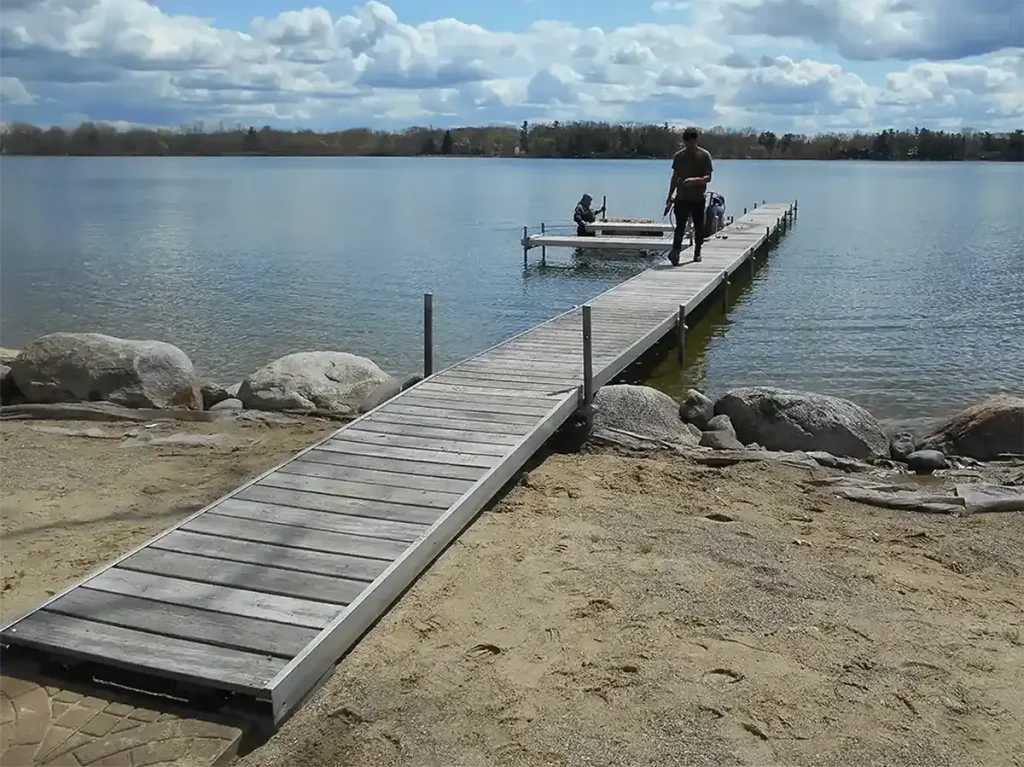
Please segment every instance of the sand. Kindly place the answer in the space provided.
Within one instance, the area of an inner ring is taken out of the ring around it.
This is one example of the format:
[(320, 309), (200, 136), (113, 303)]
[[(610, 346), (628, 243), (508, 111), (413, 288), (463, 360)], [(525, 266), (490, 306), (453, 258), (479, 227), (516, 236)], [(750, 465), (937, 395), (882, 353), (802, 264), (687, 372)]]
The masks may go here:
[[(550, 457), (464, 533), (338, 667), (336, 673), (278, 733), (239, 761), (248, 766), (356, 765), (915, 764), (1020, 764), (1024, 750), (1024, 514), (957, 518), (885, 511), (837, 499), (809, 480), (827, 472), (756, 464), (715, 470), (669, 455), (641, 457), (603, 453)], [(159, 434), (220, 435), (212, 445), (127, 446), (123, 435), (140, 427), (69, 423), (3, 423), (2, 436), (3, 615), (22, 610), (335, 428), (334, 422), (304, 421), (287, 425), (222, 423), (163, 426), (146, 431)]]
[[(281, 423), (224, 421), (210, 424), (163, 422), (150, 426), (51, 421), (3, 421), (0, 426), (0, 614), (6, 621), (141, 543), (248, 479), (268, 469), (340, 426), (335, 421), (293, 418)], [(183, 437), (198, 444), (174, 444)]]
[(755, 465), (710, 470), (674, 457), (640, 458), (604, 454), (551, 457), (492, 511), (484, 513), (362, 641), (313, 699), (267, 743), (242, 759), (250, 767), (309, 765), (728, 765), (1019, 764), (1024, 756), (1024, 631), (1022, 627), (1024, 532), (1021, 514), (960, 518), (893, 513), (836, 499), (806, 481), (822, 472)]

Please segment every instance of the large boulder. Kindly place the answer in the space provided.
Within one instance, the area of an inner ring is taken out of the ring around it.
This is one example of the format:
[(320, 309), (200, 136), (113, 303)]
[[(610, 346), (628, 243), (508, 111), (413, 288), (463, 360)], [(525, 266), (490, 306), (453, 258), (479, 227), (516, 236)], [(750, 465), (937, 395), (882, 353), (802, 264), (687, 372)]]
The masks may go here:
[(84, 401), (108, 401), (128, 408), (159, 408), (180, 407), (202, 410), (202, 398), (189, 357), (179, 348), (167, 343), (149, 340), (128, 340), (95, 333), (53, 333), (41, 337), (26, 345), (9, 366), (15, 383), (28, 403), (54, 403)]
[(351, 414), (358, 411), (362, 403), (392, 378), (369, 359), (344, 352), (319, 351), (295, 353), (275, 360), (252, 374), (242, 382), (238, 396), (246, 408), (265, 410), (327, 411), (342, 414)]
[(681, 445), (696, 446), (701, 436), (679, 418), (679, 405), (668, 395), (651, 387), (632, 385), (614, 385), (603, 387), (595, 394), (594, 405), (593, 432), (598, 436), (607, 433), (643, 440), (653, 440)]
[(937, 449), (949, 455), (959, 455), (981, 460), (991, 460), (1002, 454), (1024, 454), (1024, 398), (1012, 395), (996, 395), (963, 411), (937, 426), (932, 432), (921, 440), (919, 449)]
[(879, 422), (863, 408), (849, 401), (821, 394), (791, 391), (770, 387), (748, 387), (731, 390), (715, 403), (715, 413), (729, 416), (739, 440), (746, 444), (755, 442), (769, 450), (782, 451), (824, 451), (836, 456), (866, 458), (888, 454), (889, 438)]

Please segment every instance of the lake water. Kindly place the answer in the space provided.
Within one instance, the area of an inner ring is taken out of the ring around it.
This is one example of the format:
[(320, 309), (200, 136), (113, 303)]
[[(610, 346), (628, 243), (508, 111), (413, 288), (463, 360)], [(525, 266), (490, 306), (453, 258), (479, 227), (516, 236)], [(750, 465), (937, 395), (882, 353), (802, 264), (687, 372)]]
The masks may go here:
[[(333, 348), (369, 356), (390, 372), (408, 374), (420, 370), (422, 292), (434, 292), (437, 364), (447, 365), (589, 299), (646, 266), (637, 260), (573, 265), (570, 251), (549, 252), (549, 261), (569, 268), (522, 269), (521, 226), (567, 221), (580, 194), (609, 195), (609, 214), (660, 217), (669, 168), (668, 162), (402, 158), (6, 158), (0, 161), (0, 342), (10, 348), (49, 331), (92, 331), (170, 341), (184, 349), (203, 373), (229, 383), (284, 353)], [(716, 393), (737, 385), (770, 384), (852, 398), (890, 423), (920, 425), (993, 391), (1024, 389), (1024, 166), (1007, 164), (913, 164), (719, 161), (712, 187), (725, 195), (732, 215), (756, 200), (799, 200), (799, 220), (725, 316), (716, 311), (692, 333), (688, 362), (682, 371), (669, 360), (655, 373), (655, 384), (674, 394), (694, 384)]]

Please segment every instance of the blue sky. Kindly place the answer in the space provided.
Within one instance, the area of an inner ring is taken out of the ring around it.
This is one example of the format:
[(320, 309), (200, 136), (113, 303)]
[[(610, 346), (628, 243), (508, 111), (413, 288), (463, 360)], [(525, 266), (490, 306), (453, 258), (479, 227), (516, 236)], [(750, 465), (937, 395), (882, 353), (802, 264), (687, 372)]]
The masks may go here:
[(372, 0), (316, 3), (268, 0), (7, 0), (0, 21), (0, 119), (69, 125), (86, 120), (165, 126), (218, 122), (321, 129), (361, 126), (393, 128), (414, 124), (459, 125), (571, 119), (687, 123), (805, 132), (920, 126), (1006, 130), (1024, 126), (1024, 3), (1020, 0), (460, 0)]

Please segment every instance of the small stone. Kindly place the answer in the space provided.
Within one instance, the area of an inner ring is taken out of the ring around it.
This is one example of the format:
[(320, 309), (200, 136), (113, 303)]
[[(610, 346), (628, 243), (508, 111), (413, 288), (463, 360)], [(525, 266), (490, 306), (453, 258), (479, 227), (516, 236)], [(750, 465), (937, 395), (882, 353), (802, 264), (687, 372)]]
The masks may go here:
[(744, 446), (734, 435), (726, 431), (722, 430), (720, 431), (707, 431), (703, 432), (700, 440), (700, 446), (707, 447), (717, 450), (743, 450)]
[(914, 436), (909, 432), (900, 432), (893, 435), (890, 441), (890, 456), (894, 460), (906, 463), (907, 459), (916, 449)]
[(212, 412), (239, 411), (244, 408), (242, 401), (236, 398), (226, 398), (208, 408)]
[(105, 712), (97, 715), (93, 718), (81, 728), (81, 732), (98, 737), (107, 735), (120, 720), (120, 717)]
[(682, 420), (693, 425), (702, 430), (707, 429), (709, 421), (714, 417), (714, 402), (700, 391), (690, 389), (679, 407), (679, 415)]
[(225, 387), (213, 382), (205, 382), (200, 388), (203, 405), (206, 410), (212, 409), (215, 405), (228, 399), (232, 396)]
[(709, 420), (706, 427), (705, 431), (725, 431), (730, 433), (735, 436), (736, 432), (728, 415), (721, 414), (715, 416)]
[(949, 467), (945, 456), (941, 451), (928, 449), (914, 452), (907, 456), (907, 463), (910, 469), (914, 471), (918, 474), (929, 474), (937, 470)]

